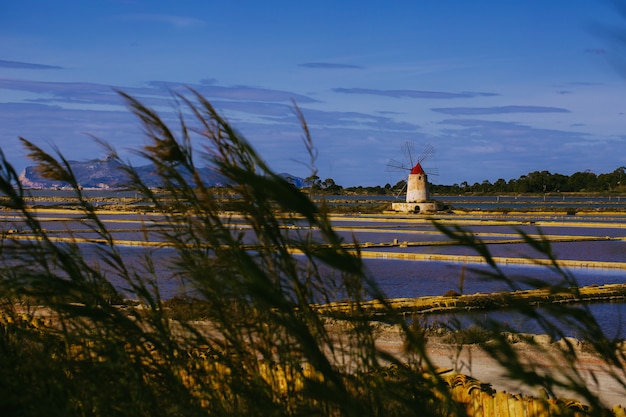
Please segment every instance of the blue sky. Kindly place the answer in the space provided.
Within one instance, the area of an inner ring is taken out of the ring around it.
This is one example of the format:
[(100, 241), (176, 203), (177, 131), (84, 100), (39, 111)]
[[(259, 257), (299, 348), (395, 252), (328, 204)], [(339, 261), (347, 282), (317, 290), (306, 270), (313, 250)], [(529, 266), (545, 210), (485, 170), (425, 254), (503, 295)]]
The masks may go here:
[(123, 90), (170, 117), (172, 92), (182, 91), (187, 86), (198, 90), (241, 131), (275, 171), (306, 177), (310, 174), (301, 132), (291, 104), (293, 99), (305, 115), (318, 151), (318, 175), (344, 186), (395, 184), (403, 174), (387, 170), (389, 159), (403, 159), (400, 149), (409, 140), (418, 149), (431, 143), (437, 155), (424, 165), (440, 174), (429, 179), (439, 184), (508, 180), (539, 169), (569, 175), (577, 171), (610, 172), (626, 163), (626, 45), (615, 41), (614, 31), (626, 30), (626, 21), (617, 3), (602, 0), (442, 1), (260, 1), (66, 0), (61, 3), (44, 0), (0, 2), (0, 148), (19, 171), (30, 164), (17, 138), (22, 136), (48, 149), (54, 143), (69, 159), (82, 160), (106, 156), (91, 134), (109, 142), (130, 159), (129, 149), (145, 144), (139, 125), (113, 90)]

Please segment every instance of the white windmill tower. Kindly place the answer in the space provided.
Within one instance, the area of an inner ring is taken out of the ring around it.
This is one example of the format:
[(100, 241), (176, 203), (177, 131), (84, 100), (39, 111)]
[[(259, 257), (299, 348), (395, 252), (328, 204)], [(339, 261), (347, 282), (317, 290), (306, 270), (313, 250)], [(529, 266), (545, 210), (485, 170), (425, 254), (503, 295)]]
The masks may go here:
[[(425, 146), (419, 157), (415, 158), (414, 142), (407, 142), (402, 146), (405, 162), (401, 162), (391, 159), (387, 166), (388, 170), (393, 171), (409, 171), (406, 184), (406, 196), (405, 203), (393, 203), (391, 208), (395, 211), (417, 213), (421, 212), (438, 211), (439, 205), (437, 202), (430, 200), (428, 185), (428, 175), (422, 164), (428, 159), (432, 158), (435, 152), (434, 148), (430, 145)], [(436, 175), (436, 172), (429, 170), (431, 174)]]

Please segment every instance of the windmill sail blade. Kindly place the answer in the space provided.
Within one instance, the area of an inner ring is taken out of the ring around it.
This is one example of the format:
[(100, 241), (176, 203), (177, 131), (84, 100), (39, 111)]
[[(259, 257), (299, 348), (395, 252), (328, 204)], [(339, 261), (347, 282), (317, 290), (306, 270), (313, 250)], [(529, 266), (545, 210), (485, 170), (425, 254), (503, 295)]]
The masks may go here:
[(412, 166), (407, 166), (405, 163), (392, 159), (388, 162), (387, 167), (387, 171), (395, 172), (402, 171), (406, 171), (411, 170)]
[(408, 185), (409, 184), (405, 182), (405, 183), (401, 189), (397, 194), (395, 198), (397, 199), (399, 198), (401, 194), (403, 194), (406, 189)]
[(428, 144), (429, 145), (426, 145), (419, 158), (418, 161), (420, 163), (424, 161), (433, 157), (435, 153), (435, 149), (432, 145)]
[(406, 141), (402, 147), (402, 149), (406, 156), (410, 165), (409, 169), (413, 167), (417, 162), (415, 158), (415, 146), (414, 142), (412, 142)]

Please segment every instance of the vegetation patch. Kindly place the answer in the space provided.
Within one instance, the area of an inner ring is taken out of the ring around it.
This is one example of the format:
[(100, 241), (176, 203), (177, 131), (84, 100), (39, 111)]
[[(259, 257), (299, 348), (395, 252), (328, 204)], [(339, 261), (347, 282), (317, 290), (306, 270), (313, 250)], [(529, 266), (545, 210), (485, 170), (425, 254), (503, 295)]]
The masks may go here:
[(493, 339), (493, 334), (488, 330), (478, 326), (474, 325), (467, 328), (455, 330), (443, 337), (443, 342), (445, 343), (458, 345), (479, 344), (483, 344)]

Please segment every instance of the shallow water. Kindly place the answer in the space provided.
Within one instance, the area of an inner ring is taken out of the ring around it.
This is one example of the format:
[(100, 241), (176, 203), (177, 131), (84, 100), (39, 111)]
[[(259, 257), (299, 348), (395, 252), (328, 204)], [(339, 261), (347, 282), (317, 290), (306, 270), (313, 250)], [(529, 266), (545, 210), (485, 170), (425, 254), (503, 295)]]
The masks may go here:
[[(545, 267), (537, 266), (506, 266), (502, 268), (507, 277), (513, 281), (515, 288), (511, 288), (508, 284), (485, 275), (489, 270), (486, 266), (469, 266), (455, 263), (435, 262), (421, 262), (394, 260), (376, 260), (365, 260), (371, 274), (375, 277), (382, 290), (391, 298), (443, 295), (447, 291), (452, 290), (464, 294), (469, 294), (526, 289), (531, 287), (524, 285), (525, 278), (541, 279), (550, 284), (562, 283), (563, 277)], [(440, 322), (451, 323), (457, 320), (463, 328), (490, 319), (508, 324), (517, 331), (528, 333), (543, 333), (544, 331), (535, 321), (529, 320), (517, 313), (495, 311), (493, 312), (469, 312), (428, 316), (426, 323)], [(626, 338), (626, 303), (600, 303), (583, 306), (571, 305), (577, 308), (588, 308), (606, 335), (612, 338)], [(568, 271), (580, 286), (626, 283), (626, 275), (623, 270), (588, 268), (582, 268)], [(584, 337), (577, 329), (560, 324), (560, 326), (568, 336), (580, 338)]]
[[(475, 216), (442, 216), (438, 219), (448, 221), (468, 221), (464, 228), (486, 242), (493, 256), (514, 257), (536, 257), (536, 252), (526, 244), (514, 243), (494, 244), (499, 241), (517, 239), (520, 230), (530, 234), (542, 234), (553, 239), (569, 239), (574, 237), (573, 241), (551, 243), (552, 252), (559, 259), (617, 262), (626, 262), (626, 239), (625, 218), (594, 216), (549, 216), (497, 218), (493, 216), (484, 216), (485, 221)], [(448, 262), (392, 260), (388, 259), (363, 259), (369, 273), (387, 296), (391, 298), (441, 295), (450, 290), (468, 294), (511, 290), (510, 286), (502, 281), (487, 279), (485, 265)], [(437, 232), (433, 224), (416, 217), (400, 218), (389, 221), (380, 217), (359, 216), (355, 219), (339, 218), (333, 222), (338, 228), (338, 233), (347, 242), (389, 243), (395, 240), (425, 244), (421, 246), (364, 248), (363, 251), (398, 252), (458, 255), (476, 255), (475, 250), (460, 246), (425, 245), (429, 242), (447, 242), (448, 238)], [(47, 213), (41, 215), (42, 226), (53, 235), (66, 236), (71, 232), (82, 238), (97, 238), (98, 234), (75, 213)], [(104, 214), (102, 218), (118, 240), (141, 240), (146, 236), (140, 229), (143, 225), (161, 220), (159, 216)], [(626, 304), (596, 304), (588, 306), (608, 334), (624, 337)], [(510, 279), (514, 288), (528, 288), (524, 278), (542, 279), (549, 283), (558, 283), (563, 277), (544, 267), (507, 265), (501, 268)], [(626, 283), (626, 269), (577, 268), (569, 270), (581, 286), (597, 284)], [(161, 249), (157, 258), (157, 281), (163, 298), (169, 298), (179, 293), (181, 282), (163, 273), (173, 256), (173, 251)], [(531, 323), (506, 313), (488, 313), (501, 321), (522, 326), (521, 331), (536, 332)], [(139, 264), (140, 257), (150, 249), (127, 246), (121, 248), (131, 264)], [(3, 212), (0, 220), (4, 229), (18, 229), (22, 227), (12, 212)], [(97, 245), (83, 245), (86, 254), (97, 260), (100, 252)], [(151, 242), (163, 239), (157, 232), (151, 232), (146, 235)], [(298, 230), (296, 221), (293, 230), (289, 229), (289, 233), (310, 233), (309, 229)], [(583, 236), (599, 238), (593, 241), (581, 241), (574, 238)], [(463, 314), (464, 321), (474, 317), (482, 318), (478, 316)], [(128, 283), (114, 282), (122, 290)], [(250, 243), (254, 239), (249, 232), (245, 237)], [(233, 228), (240, 229), (241, 225), (235, 222)]]
[[(390, 298), (433, 296), (443, 295), (447, 291), (452, 290), (465, 294), (484, 293), (502, 291), (509, 291), (513, 289), (529, 289), (528, 285), (523, 285), (523, 280), (530, 277), (543, 280), (550, 284), (556, 284), (562, 281), (563, 277), (545, 267), (539, 266), (502, 266), (502, 270), (519, 288), (511, 288), (506, 283), (493, 279), (486, 275), (490, 270), (484, 265), (466, 265), (459, 263), (435, 262), (423, 262), (377, 259), (364, 261), (369, 271), (376, 281)], [(594, 268), (569, 270), (580, 286), (619, 283), (626, 283), (626, 275), (623, 271)]]

